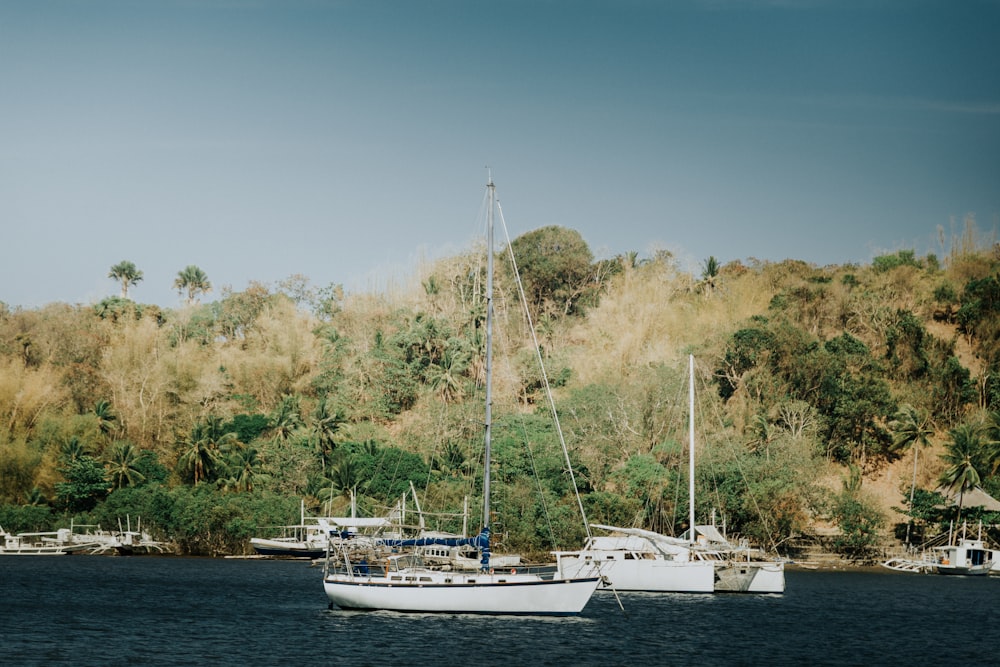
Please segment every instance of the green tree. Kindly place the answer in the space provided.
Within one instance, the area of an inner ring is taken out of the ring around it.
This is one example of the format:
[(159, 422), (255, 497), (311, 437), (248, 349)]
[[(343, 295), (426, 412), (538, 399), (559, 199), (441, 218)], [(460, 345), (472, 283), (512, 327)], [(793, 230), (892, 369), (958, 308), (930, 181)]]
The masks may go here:
[(304, 426), (304, 422), (301, 412), (300, 400), (299, 396), (285, 395), (271, 416), (271, 431), (275, 440), (281, 442), (288, 440), (296, 430)]
[(239, 492), (251, 492), (261, 483), (267, 480), (269, 476), (261, 471), (261, 461), (258, 451), (250, 446), (232, 451), (226, 460), (226, 467), (228, 475), (221, 483), (224, 490)]
[(140, 451), (130, 442), (123, 441), (114, 444), (110, 457), (104, 462), (112, 487), (118, 489), (134, 485), (145, 480), (145, 476), (140, 470)]
[(840, 534), (834, 538), (834, 549), (854, 560), (862, 562), (870, 562), (876, 554), (880, 530), (884, 523), (884, 518), (873, 503), (862, 495), (861, 474), (860, 469), (850, 465), (850, 474), (844, 485), (842, 490), (835, 500), (833, 510), (834, 517), (840, 528)]
[(234, 433), (225, 431), (222, 422), (216, 417), (211, 417), (194, 425), (190, 433), (179, 441), (180, 453), (178, 461), (184, 471), (192, 476), (195, 485), (213, 476), (221, 463), (223, 455), (237, 445), (238, 441)]
[(345, 420), (341, 412), (333, 407), (329, 399), (318, 403), (313, 414), (313, 429), (320, 455), (322, 467), (325, 471), (327, 458), (336, 450), (336, 436)]
[[(911, 405), (903, 405), (888, 426), (893, 433), (893, 450), (898, 451), (912, 448), (914, 455), (913, 474), (911, 484), (909, 503), (911, 510), (914, 506), (914, 495), (916, 486), (917, 466), (918, 456), (920, 448), (930, 446), (929, 437), (934, 433), (928, 424), (928, 418)], [(907, 525), (906, 542), (909, 545), (910, 532), (914, 519), (911, 512), (910, 520)]]
[(108, 493), (108, 483), (105, 469), (97, 460), (90, 456), (84, 455), (70, 461), (67, 465), (59, 469), (66, 481), (55, 484), (56, 498), (56, 506), (71, 513), (88, 511), (94, 508)]
[(577, 231), (558, 226), (548, 226), (524, 234), (512, 241), (511, 249), (523, 280), (527, 298), (536, 314), (573, 314), (578, 312), (581, 298), (597, 287), (592, 270), (593, 255), (585, 241)]
[(973, 489), (981, 483), (980, 467), (982, 462), (984, 441), (981, 428), (975, 424), (963, 423), (949, 431), (949, 439), (946, 443), (946, 452), (940, 457), (949, 465), (940, 478), (940, 483), (952, 492), (958, 491), (959, 499), (956, 515), (956, 525), (960, 519), (965, 492)]
[(117, 417), (114, 413), (110, 402), (102, 399), (96, 402), (92, 411), (98, 421), (98, 427), (101, 433), (109, 437), (113, 431)]
[(129, 287), (142, 281), (143, 277), (143, 272), (137, 269), (136, 265), (133, 262), (124, 260), (111, 267), (108, 277), (116, 280), (121, 283), (121, 299), (128, 299), (128, 295)]
[(720, 270), (720, 266), (717, 259), (713, 256), (710, 256), (704, 263), (699, 286), (707, 296), (712, 295), (718, 285), (718, 281)]
[(198, 295), (210, 292), (212, 288), (207, 276), (203, 270), (194, 265), (189, 265), (179, 272), (173, 284), (174, 288), (182, 295), (186, 294), (186, 298), (188, 305), (192, 305), (197, 301)]

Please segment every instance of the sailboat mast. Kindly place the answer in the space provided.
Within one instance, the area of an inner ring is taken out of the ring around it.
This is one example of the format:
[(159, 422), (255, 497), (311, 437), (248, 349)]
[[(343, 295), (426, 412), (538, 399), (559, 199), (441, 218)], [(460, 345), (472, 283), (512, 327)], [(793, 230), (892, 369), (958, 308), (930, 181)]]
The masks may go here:
[(485, 371), (486, 375), (485, 390), (484, 476), (484, 488), (483, 527), (490, 527), (490, 506), (491, 490), (490, 486), (491, 470), (492, 393), (492, 371), (493, 353), (492, 336), (493, 314), (493, 297), (494, 257), (493, 253), (494, 237), (495, 186), (490, 175), (488, 183), (489, 201), (487, 216), (487, 277), (486, 300), (486, 338)]
[(695, 471), (695, 458), (694, 451), (695, 441), (694, 430), (695, 426), (694, 411), (694, 359), (693, 355), (689, 355), (689, 532), (690, 540), (693, 544), (696, 540), (695, 529), (695, 487), (694, 483)]

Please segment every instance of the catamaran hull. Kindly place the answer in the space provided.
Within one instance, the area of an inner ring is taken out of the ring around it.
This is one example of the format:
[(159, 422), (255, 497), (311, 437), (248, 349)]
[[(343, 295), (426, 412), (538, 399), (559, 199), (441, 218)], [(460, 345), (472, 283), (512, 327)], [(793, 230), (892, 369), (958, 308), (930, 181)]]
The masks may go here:
[(324, 587), (330, 601), (342, 609), (432, 613), (460, 613), (502, 615), (577, 615), (583, 610), (601, 580), (597, 577), (569, 580), (534, 580), (520, 582), (513, 578), (503, 580), (485, 574), (482, 583), (403, 583), (345, 577), (325, 577)]
[(782, 563), (765, 563), (744, 562), (740, 563), (717, 563), (715, 590), (719, 592), (736, 592), (765, 594), (770, 593), (783, 593), (785, 589), (784, 567)]
[(563, 555), (559, 560), (560, 575), (568, 577), (578, 576), (585, 572), (593, 572), (599, 566), (599, 573), (607, 582), (607, 586), (617, 591), (712, 593), (715, 589), (715, 568), (712, 562), (622, 559), (622, 554), (613, 552), (606, 554), (596, 552), (592, 560)]

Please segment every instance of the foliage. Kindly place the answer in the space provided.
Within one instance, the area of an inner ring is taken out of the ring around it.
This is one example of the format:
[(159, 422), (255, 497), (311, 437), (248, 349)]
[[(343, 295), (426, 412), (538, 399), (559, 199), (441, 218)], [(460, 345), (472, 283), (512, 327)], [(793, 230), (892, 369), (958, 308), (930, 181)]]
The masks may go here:
[(868, 563), (873, 561), (878, 556), (879, 531), (884, 524), (884, 518), (872, 501), (862, 493), (860, 470), (856, 468), (850, 468), (850, 479), (845, 481), (843, 489), (834, 501), (832, 511), (833, 518), (840, 528), (840, 533), (834, 538), (833, 545), (836, 551), (852, 560)]
[(71, 460), (60, 470), (66, 481), (55, 484), (56, 497), (55, 502), (57, 507), (68, 512), (81, 512), (88, 511), (96, 506), (108, 493), (108, 482), (105, 469), (94, 457), (84, 455)]
[(557, 226), (548, 226), (524, 234), (513, 240), (511, 247), (523, 281), (534, 314), (569, 315), (581, 312), (581, 299), (597, 288), (594, 271), (592, 267), (593, 255), (585, 241), (577, 231)]
[[(8, 520), (24, 529), (94, 516), (107, 525), (123, 513), (147, 517), (189, 553), (242, 552), (252, 525), (294, 522), (300, 498), (343, 506), (354, 489), (363, 511), (378, 512), (410, 487), (435, 490), (427, 501), (451, 512), (482, 482), (479, 472), (484, 301), (482, 254), (470, 252), (422, 267), (418, 278), (383, 294), (350, 293), (336, 285), (317, 290), (297, 275), (273, 289), (253, 281), (243, 292), (226, 288), (217, 302), (194, 304), (212, 286), (201, 269), (180, 271), (175, 286), (192, 303), (175, 310), (140, 304), (118, 295), (93, 305), (52, 304), (36, 309), (0, 307), (0, 501), (25, 509)], [(690, 274), (665, 250), (643, 259), (637, 251), (597, 262), (577, 232), (549, 226), (514, 241), (578, 486), (591, 520), (644, 526), (678, 534), (687, 523), (683, 357), (692, 352), (710, 368), (716, 391), (699, 393), (700, 408), (714, 413), (696, 479), (699, 518), (715, 511), (731, 531), (771, 547), (804, 530), (821, 507), (818, 479), (853, 464), (867, 475), (900, 457), (914, 434), (897, 406), (909, 406), (919, 418), (918, 432), (947, 448), (948, 462), (920, 454), (926, 476), (945, 470), (960, 487), (976, 474), (984, 489), (1000, 490), (1000, 432), (980, 417), (1000, 405), (1000, 276), (994, 251), (966, 244), (943, 261), (903, 251), (877, 257), (871, 264), (818, 267), (799, 261), (737, 261), (721, 266), (713, 255)], [(495, 303), (494, 504), (496, 527), (507, 545), (538, 552), (582, 537), (569, 475), (549, 416), (534, 413), (543, 386), (524, 321), (514, 315), (514, 283), (501, 269)], [(861, 553), (875, 525), (868, 496), (837, 495), (845, 552)], [(978, 428), (976, 455), (964, 457), (956, 440), (971, 440)], [(938, 520), (929, 513), (913, 525), (920, 532)], [(922, 490), (914, 488), (914, 512), (921, 513)]]

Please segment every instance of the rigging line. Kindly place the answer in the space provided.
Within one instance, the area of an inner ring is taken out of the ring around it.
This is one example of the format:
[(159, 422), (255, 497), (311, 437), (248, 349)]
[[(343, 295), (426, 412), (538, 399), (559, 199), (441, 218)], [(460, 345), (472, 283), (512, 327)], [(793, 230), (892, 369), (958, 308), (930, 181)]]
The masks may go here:
[(591, 538), (592, 534), (576, 481), (575, 475), (569, 456), (548, 378), (540, 350), (540, 346), (532, 319), (528, 307), (523, 285), (514, 255), (511, 241), (500, 204), (497, 198), (496, 204), (499, 217), (519, 294), (533, 342), (535, 351), (539, 364), (548, 401), (574, 492), (584, 525), (587, 537)]

